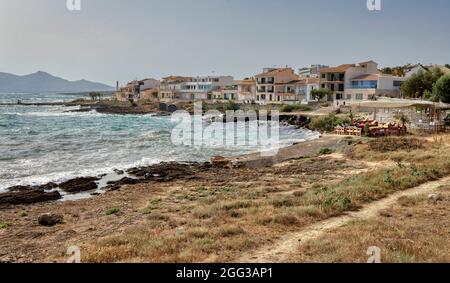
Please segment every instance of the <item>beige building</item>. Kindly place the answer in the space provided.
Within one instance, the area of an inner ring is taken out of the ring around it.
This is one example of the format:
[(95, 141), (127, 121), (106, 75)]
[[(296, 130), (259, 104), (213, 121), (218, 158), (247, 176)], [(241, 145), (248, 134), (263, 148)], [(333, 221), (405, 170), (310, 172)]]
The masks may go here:
[(351, 104), (364, 100), (372, 99), (379, 96), (394, 97), (401, 97), (401, 86), (405, 78), (385, 75), (382, 75), (378, 69), (378, 64), (373, 61), (368, 61), (356, 64), (346, 64), (336, 67), (320, 69), (320, 87), (329, 89), (332, 93), (327, 99), (334, 102), (337, 105)]
[(140, 98), (140, 88), (141, 84), (140, 81), (135, 80), (128, 83), (124, 86), (120, 88), (120, 91), (116, 92), (115, 97), (117, 100), (122, 101), (136, 100)]
[(141, 81), (140, 90), (140, 99), (153, 100), (159, 99), (158, 98), (158, 96), (160, 83), (158, 80), (154, 79), (145, 79)]
[(299, 76), (295, 74), (294, 70), (291, 68), (265, 68), (262, 73), (255, 76), (256, 80), (256, 102), (261, 104), (274, 103), (285, 103), (291, 101), (298, 101), (298, 97), (296, 91), (297, 86), (300, 82)]
[(239, 100), (238, 93), (238, 84), (234, 84), (212, 91), (212, 100), (215, 101), (235, 101)]
[(192, 81), (192, 77), (172, 76), (168, 76), (170, 77), (163, 78), (161, 81), (159, 88), (159, 92), (158, 96), (161, 101), (170, 101), (176, 99), (181, 99), (182, 91), (185, 87), (187, 83)]
[(256, 89), (257, 87), (255, 78), (246, 78), (238, 82), (238, 96), (237, 100), (240, 102), (245, 103), (252, 103), (256, 101)]

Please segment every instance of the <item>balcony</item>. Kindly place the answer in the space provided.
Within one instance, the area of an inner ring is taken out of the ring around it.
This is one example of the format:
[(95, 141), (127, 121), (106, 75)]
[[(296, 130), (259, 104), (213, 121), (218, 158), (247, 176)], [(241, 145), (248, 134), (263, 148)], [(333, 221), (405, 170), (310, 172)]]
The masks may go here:
[(259, 85), (260, 84), (274, 84), (274, 80), (273, 78), (269, 79), (263, 78), (261, 79), (260, 79), (257, 81)]
[(259, 93), (272, 93), (276, 92), (272, 89), (261, 88), (256, 91)]

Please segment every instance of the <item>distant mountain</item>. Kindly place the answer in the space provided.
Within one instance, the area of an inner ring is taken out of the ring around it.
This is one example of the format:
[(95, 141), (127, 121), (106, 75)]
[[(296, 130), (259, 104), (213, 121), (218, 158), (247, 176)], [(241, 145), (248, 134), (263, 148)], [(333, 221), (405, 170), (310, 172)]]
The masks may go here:
[(115, 89), (112, 87), (101, 83), (91, 82), (86, 80), (70, 81), (57, 77), (45, 72), (39, 71), (32, 74), (22, 76), (6, 73), (0, 73), (0, 92), (7, 93), (49, 93), (53, 92), (64, 93), (73, 93), (95, 91), (110, 91)]

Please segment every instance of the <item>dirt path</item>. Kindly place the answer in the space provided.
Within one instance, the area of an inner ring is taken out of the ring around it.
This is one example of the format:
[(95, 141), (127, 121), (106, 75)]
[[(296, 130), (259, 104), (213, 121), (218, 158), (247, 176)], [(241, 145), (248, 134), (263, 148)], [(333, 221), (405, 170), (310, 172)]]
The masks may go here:
[(381, 211), (395, 204), (400, 197), (432, 193), (437, 190), (440, 186), (450, 184), (450, 176), (437, 181), (429, 182), (415, 188), (404, 191), (398, 192), (386, 198), (366, 205), (360, 211), (352, 212), (342, 216), (328, 219), (307, 227), (300, 231), (288, 234), (281, 238), (271, 245), (263, 247), (257, 250), (242, 256), (235, 262), (256, 263), (265, 263), (286, 262), (290, 254), (296, 251), (300, 245), (317, 238), (322, 235), (328, 230), (338, 228), (346, 224), (355, 219), (366, 219), (374, 217)]

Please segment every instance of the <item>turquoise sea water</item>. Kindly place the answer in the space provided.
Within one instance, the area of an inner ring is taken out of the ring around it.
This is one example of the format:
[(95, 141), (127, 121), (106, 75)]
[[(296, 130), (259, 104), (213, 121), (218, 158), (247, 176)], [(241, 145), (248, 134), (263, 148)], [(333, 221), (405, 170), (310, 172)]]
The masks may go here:
[[(59, 106), (38, 106), (0, 105), (0, 190), (15, 185), (35, 185), (61, 181), (80, 176), (93, 176), (112, 172), (114, 168), (123, 169), (143, 165), (149, 165), (165, 161), (207, 161), (213, 156), (230, 156), (259, 151), (260, 148), (253, 146), (204, 146), (200, 147), (186, 146), (174, 146), (170, 139), (172, 130), (177, 124), (168, 117), (162, 117), (129, 115), (125, 116), (101, 114), (96, 112), (72, 113), (66, 111), (78, 109)], [(76, 95), (38, 94), (0, 94), (0, 103), (25, 102), (45, 102), (70, 101), (80, 97)], [(304, 130), (299, 130), (292, 127), (281, 127), (279, 146), (286, 146), (299, 141), (317, 138), (319, 134)]]

